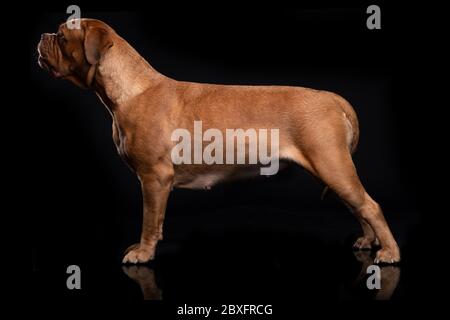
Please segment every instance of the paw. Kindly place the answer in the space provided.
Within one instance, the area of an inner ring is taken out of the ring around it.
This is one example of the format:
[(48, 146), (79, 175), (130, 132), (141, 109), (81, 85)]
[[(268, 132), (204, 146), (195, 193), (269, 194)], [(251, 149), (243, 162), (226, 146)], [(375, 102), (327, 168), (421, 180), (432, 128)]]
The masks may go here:
[(122, 261), (122, 263), (130, 263), (134, 264), (141, 263), (145, 263), (153, 259), (155, 251), (156, 243), (153, 245), (142, 245), (138, 243), (131, 246), (125, 251), (125, 255)]
[(393, 247), (395, 248), (383, 248), (377, 251), (374, 261), (375, 264), (394, 264), (400, 262), (400, 252), (398, 247)]
[(357, 250), (369, 250), (373, 247), (378, 245), (378, 241), (376, 238), (363, 236), (364, 237), (359, 237), (353, 245), (353, 248)]

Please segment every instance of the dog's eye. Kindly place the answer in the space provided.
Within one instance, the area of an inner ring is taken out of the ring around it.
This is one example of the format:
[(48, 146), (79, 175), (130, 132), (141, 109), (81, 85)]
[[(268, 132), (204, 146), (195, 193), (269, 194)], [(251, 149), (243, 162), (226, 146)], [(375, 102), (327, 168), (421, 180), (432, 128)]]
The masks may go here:
[(63, 34), (61, 33), (57, 33), (58, 42), (59, 41), (63, 43), (65, 42), (65, 38)]

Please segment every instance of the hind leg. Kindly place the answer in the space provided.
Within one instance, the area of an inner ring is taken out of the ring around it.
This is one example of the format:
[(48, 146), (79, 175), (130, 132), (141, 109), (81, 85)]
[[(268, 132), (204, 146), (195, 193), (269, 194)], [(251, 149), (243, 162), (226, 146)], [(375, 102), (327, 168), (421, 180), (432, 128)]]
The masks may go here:
[[(375, 233), (368, 223), (362, 219), (357, 215), (355, 215), (359, 222), (363, 231), (363, 236), (359, 237), (355, 242), (353, 245), (353, 248), (359, 250), (369, 250), (376, 246), (379, 246), (379, 242), (377, 238), (376, 237)], [(323, 191), (321, 198), (322, 200), (324, 197), (328, 189), (328, 185)], [(346, 206), (351, 210), (352, 209), (350, 206)], [(323, 181), (318, 181), (321, 182)]]
[(367, 193), (361, 183), (347, 148), (343, 147), (326, 145), (326, 147), (316, 146), (303, 161), (302, 165), (313, 174), (319, 178), (337, 194), (342, 200), (358, 218), (361, 222), (364, 232), (363, 240), (359, 241), (358, 245), (363, 246), (372, 245), (378, 238), (381, 248), (376, 254), (375, 263), (394, 263), (400, 261), (400, 252), (397, 244), (388, 226), (380, 207)]
[(361, 227), (363, 231), (363, 236), (359, 237), (355, 242), (352, 247), (359, 250), (367, 250), (379, 245), (379, 241), (376, 237), (375, 233), (368, 223), (357, 215), (356, 216), (360, 223)]

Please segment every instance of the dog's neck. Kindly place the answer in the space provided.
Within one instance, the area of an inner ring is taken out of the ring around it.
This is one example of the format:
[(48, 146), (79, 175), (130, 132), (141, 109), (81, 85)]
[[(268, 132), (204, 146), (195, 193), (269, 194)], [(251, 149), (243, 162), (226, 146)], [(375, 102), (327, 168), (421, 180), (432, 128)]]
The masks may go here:
[(112, 113), (125, 106), (129, 105), (129, 101), (156, 85), (162, 80), (167, 78), (159, 73), (124, 40), (120, 38), (118, 39), (124, 43), (120, 46), (112, 46), (101, 58), (96, 68), (96, 73), (91, 86), (109, 110)]

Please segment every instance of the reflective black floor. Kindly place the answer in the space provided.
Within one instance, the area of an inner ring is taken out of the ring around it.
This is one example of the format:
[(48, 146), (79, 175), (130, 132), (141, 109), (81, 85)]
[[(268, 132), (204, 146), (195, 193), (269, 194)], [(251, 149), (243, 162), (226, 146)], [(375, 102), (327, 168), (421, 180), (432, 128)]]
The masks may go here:
[[(231, 301), (246, 303), (272, 303), (276, 301), (298, 299), (329, 301), (358, 300), (397, 300), (415, 296), (416, 292), (408, 289), (415, 287), (414, 278), (420, 271), (414, 247), (415, 242), (414, 225), (407, 226), (403, 221), (392, 221), (393, 228), (397, 233), (404, 260), (399, 266), (381, 266), (381, 289), (368, 289), (366, 284), (368, 276), (367, 267), (372, 264), (374, 251), (353, 251), (351, 246), (359, 231), (357, 223), (353, 223), (352, 217), (339, 214), (330, 219), (330, 214), (310, 214), (294, 215), (277, 212), (286, 216), (276, 224), (269, 209), (253, 214), (250, 208), (238, 208), (244, 216), (236, 227), (225, 213), (217, 213), (208, 219), (204, 216), (190, 217), (189, 226), (198, 225), (193, 229), (184, 227), (189, 223), (180, 217), (172, 218), (168, 217), (166, 221), (166, 238), (159, 244), (156, 260), (147, 265), (133, 266), (122, 266), (120, 260), (122, 251), (129, 243), (128, 239), (114, 247), (114, 243), (90, 243), (83, 241), (83, 233), (79, 234), (80, 241), (70, 245), (74, 251), (70, 253), (64, 252), (62, 247), (36, 252), (34, 259), (34, 294), (38, 297), (73, 297), (91, 299), (160, 300), (176, 303), (200, 302), (205, 303), (227, 303)], [(82, 290), (67, 290), (66, 285), (66, 267), (71, 264), (80, 265)], [(257, 218), (258, 223), (250, 224)]]
[[(360, 272), (351, 281), (343, 282), (336, 286), (337, 290), (336, 293), (339, 298), (344, 299), (363, 299), (388, 300), (392, 298), (399, 284), (401, 271), (401, 267), (397, 266), (384, 266), (380, 267), (380, 289), (368, 289), (367, 282), (371, 283), (368, 277), (373, 274), (368, 268), (373, 262), (373, 255), (368, 251), (354, 252), (355, 259), (361, 264)], [(137, 266), (123, 266), (122, 269), (127, 276), (139, 285), (142, 293), (142, 299), (147, 300), (162, 300), (163, 296), (162, 291), (157, 281), (154, 268), (144, 265)], [(271, 281), (270, 276), (259, 275), (262, 284), (270, 284)], [(185, 299), (191, 298), (191, 294), (195, 292), (195, 288), (192, 292), (185, 292)], [(249, 284), (253, 283), (256, 279), (249, 278)], [(240, 286), (236, 286), (236, 291), (241, 291)], [(200, 295), (201, 299), (207, 299), (207, 296)], [(253, 300), (255, 293), (249, 292)], [(265, 297), (271, 296), (271, 294), (266, 292)], [(185, 279), (188, 280), (179, 283), (189, 283), (189, 279)], [(229, 274), (223, 278), (229, 279)], [(218, 280), (210, 279), (213, 283)], [(284, 285), (280, 284), (274, 287), (279, 287)], [(237, 292), (236, 297), (242, 294)], [(190, 285), (196, 287), (195, 283)], [(211, 290), (208, 285), (206, 289)], [(323, 282), (324, 279), (317, 279)], [(233, 289), (225, 286), (229, 290)], [(395, 298), (401, 296), (397, 294)], [(178, 295), (175, 291), (174, 296)], [(337, 277), (339, 274), (333, 274)], [(272, 298), (280, 298), (275, 296)]]

